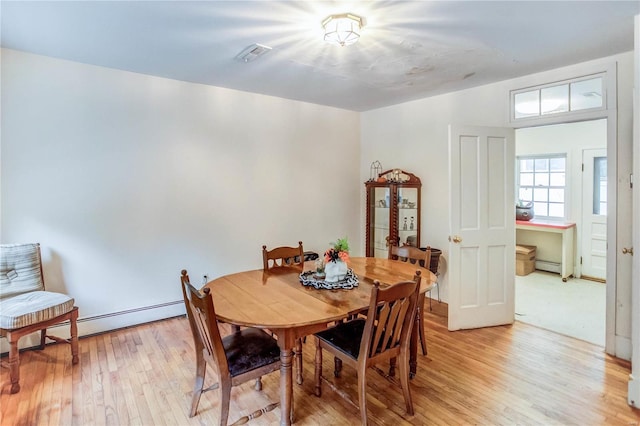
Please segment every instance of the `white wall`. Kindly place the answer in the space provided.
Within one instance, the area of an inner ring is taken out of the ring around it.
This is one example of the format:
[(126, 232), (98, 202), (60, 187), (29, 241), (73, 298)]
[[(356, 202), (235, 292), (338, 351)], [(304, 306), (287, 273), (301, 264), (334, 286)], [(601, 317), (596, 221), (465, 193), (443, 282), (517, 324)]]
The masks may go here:
[[(620, 191), (628, 191), (624, 186), (629, 174), (633, 118), (632, 114), (633, 54), (629, 52), (623, 54), (497, 83), (366, 112), (361, 114), (361, 181), (368, 179), (370, 163), (376, 160), (382, 161), (383, 169), (400, 168), (416, 174), (423, 181), (422, 198), (424, 207), (421, 219), (421, 244), (442, 249), (445, 260), (443, 274), (439, 281), (443, 298), (448, 301), (448, 279), (447, 272), (449, 215), (448, 206), (448, 124), (454, 124), (511, 127), (509, 120), (509, 91), (534, 85), (566, 79), (590, 73), (595, 69), (604, 71), (617, 62), (617, 156)], [(630, 279), (617, 281), (619, 295), (617, 313), (616, 333), (628, 338), (630, 327)], [(620, 209), (618, 215), (631, 215), (630, 205)], [(361, 219), (364, 224), (364, 204), (361, 209)]]
[[(362, 253), (359, 241), (360, 227), (359, 114), (355, 112), (81, 64), (6, 49), (2, 51), (1, 242), (37, 242), (42, 243), (47, 288), (72, 294), (80, 311), (80, 334), (85, 334), (182, 313), (179, 271), (186, 267), (197, 284), (205, 272), (212, 278), (235, 271), (262, 268), (261, 246), (294, 245), (302, 239), (306, 250), (322, 251), (336, 238), (349, 235), (355, 256)], [(170, 305), (137, 313), (138, 309), (165, 304)], [(112, 316), (131, 309), (134, 313)]]

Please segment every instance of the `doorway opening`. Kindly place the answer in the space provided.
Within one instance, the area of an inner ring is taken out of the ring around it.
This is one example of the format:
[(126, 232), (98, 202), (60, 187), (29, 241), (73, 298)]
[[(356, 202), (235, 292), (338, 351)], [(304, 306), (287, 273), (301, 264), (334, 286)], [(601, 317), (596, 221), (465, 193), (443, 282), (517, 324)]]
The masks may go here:
[[(607, 185), (606, 179), (607, 119), (516, 129), (516, 158), (562, 158), (566, 159), (564, 172), (549, 173), (546, 178), (543, 172), (536, 176), (538, 182), (526, 182), (531, 193), (516, 193), (521, 198), (531, 195), (534, 206), (534, 221), (539, 220), (568, 225), (575, 224), (575, 230), (571, 241), (563, 241), (561, 234), (517, 229), (516, 234), (516, 244), (536, 246), (535, 271), (525, 276), (515, 276), (515, 304), (516, 320), (603, 346), (605, 346), (606, 328), (606, 237)], [(573, 277), (564, 282), (558, 273), (562, 268), (562, 253), (566, 254), (569, 249)], [(545, 165), (541, 160), (538, 167), (542, 170)], [(595, 280), (586, 280), (587, 276)]]

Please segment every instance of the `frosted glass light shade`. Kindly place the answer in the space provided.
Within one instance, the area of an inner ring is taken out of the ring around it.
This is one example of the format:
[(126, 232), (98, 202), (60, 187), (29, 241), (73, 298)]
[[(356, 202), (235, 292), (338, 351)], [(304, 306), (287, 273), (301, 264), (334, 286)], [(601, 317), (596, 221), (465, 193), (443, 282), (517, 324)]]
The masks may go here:
[(325, 33), (324, 40), (332, 44), (343, 46), (352, 44), (358, 41), (363, 25), (363, 19), (356, 15), (349, 13), (343, 14), (331, 15), (325, 19), (322, 23)]

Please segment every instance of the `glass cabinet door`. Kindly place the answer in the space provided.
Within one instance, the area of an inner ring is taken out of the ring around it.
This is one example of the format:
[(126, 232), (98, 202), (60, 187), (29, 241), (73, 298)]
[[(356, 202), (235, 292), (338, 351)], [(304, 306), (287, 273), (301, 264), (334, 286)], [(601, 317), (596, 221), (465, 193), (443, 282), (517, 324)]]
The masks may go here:
[(421, 182), (419, 178), (411, 173), (398, 169), (393, 169), (378, 174), (378, 178), (373, 178), (365, 182), (366, 190), (366, 248), (366, 257), (388, 258), (389, 245), (403, 245), (408, 244), (420, 248), (420, 212)]
[(418, 188), (407, 188), (399, 186), (398, 189), (397, 201), (398, 213), (397, 218), (398, 240), (398, 245), (411, 245), (417, 247), (418, 242), (419, 222), (418, 199)]
[(389, 187), (374, 187), (372, 196), (370, 197), (373, 205), (370, 206), (371, 212), (371, 217), (369, 235), (371, 240), (370, 243), (373, 248), (373, 253), (374, 257), (384, 258), (388, 258), (388, 248), (387, 244), (390, 233), (390, 220), (391, 192)]

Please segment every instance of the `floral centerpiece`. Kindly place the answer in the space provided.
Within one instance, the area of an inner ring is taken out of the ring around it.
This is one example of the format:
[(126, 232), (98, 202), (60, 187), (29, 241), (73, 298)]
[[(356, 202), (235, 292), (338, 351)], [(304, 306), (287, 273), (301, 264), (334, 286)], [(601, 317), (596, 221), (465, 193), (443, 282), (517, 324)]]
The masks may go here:
[(348, 240), (346, 237), (338, 239), (335, 243), (329, 243), (332, 247), (327, 250), (324, 255), (324, 259), (325, 263), (324, 267), (325, 277), (325, 281), (330, 282), (336, 282), (342, 280), (344, 280), (347, 274), (348, 270), (347, 262), (349, 261), (349, 247)]

